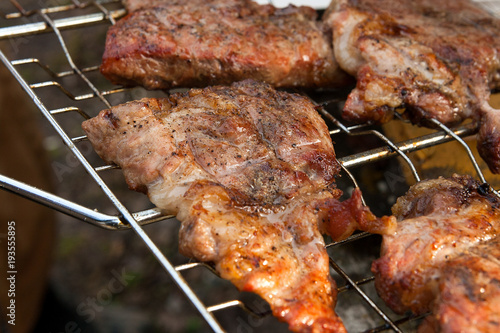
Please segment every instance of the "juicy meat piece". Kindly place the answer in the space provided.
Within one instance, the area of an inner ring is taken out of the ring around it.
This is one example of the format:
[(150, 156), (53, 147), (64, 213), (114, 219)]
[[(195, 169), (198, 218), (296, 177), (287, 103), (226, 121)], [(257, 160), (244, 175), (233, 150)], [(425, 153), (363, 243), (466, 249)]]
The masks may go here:
[(461, 255), (446, 265), (443, 271), (443, 276), (439, 286), (439, 294), (433, 309), (435, 316), (428, 316), (419, 331), (423, 333), (442, 332), (500, 332), (500, 239), (497, 238), (473, 248)]
[[(142, 9), (163, 6), (181, 5), (187, 2), (184, 0), (122, 0), (123, 4), (129, 13), (135, 11)], [(190, 0), (189, 3), (190, 6), (200, 6), (205, 5), (209, 2), (211, 6), (220, 7), (229, 7), (237, 5), (248, 5), (253, 2), (250, 0)]]
[(227, 84), (249, 78), (264, 81), (276, 87), (303, 87), (307, 88), (326, 87), (345, 83), (347, 76), (340, 70), (334, 59), (331, 43), (331, 38), (320, 21), (316, 20), (317, 15), (314, 9), (307, 7), (290, 7), (279, 9), (269, 5), (259, 5), (251, 1), (219, 0), (176, 3), (144, 8), (134, 11), (109, 29), (101, 67), (101, 73), (114, 83), (124, 85), (141, 85), (149, 89), (166, 89), (174, 87), (202, 87), (215, 84)]
[(481, 120), (481, 126), (478, 135), (477, 148), (480, 155), (487, 163), (491, 172), (498, 174), (500, 173), (500, 111), (492, 109), (486, 102), (484, 107), (492, 110), (485, 112)]
[(394, 311), (400, 313), (410, 310), (419, 314), (433, 310), (434, 314), (424, 325), (421, 330), (437, 327), (436, 331), (449, 332), (463, 332), (454, 328), (460, 327), (460, 322), (469, 320), (468, 315), (477, 312), (473, 318), (498, 318), (498, 311), (492, 313), (487, 311), (498, 309), (498, 286), (491, 286), (492, 297), (477, 298), (486, 278), (495, 279), (495, 274), (499, 274), (498, 257), (494, 260), (495, 267), (491, 270), (485, 270), (492, 259), (487, 254), (498, 252), (500, 225), (500, 200), (493, 194), (485, 192), (481, 185), (468, 176), (454, 176), (449, 179), (442, 178), (420, 182), (411, 188), (407, 194), (399, 199), (392, 210), (399, 222), (396, 232), (392, 235), (384, 235), (380, 258), (373, 262), (372, 269), (375, 275), (375, 285), (379, 294)]
[(140, 0), (123, 0), (121, 1), (128, 13), (145, 8), (149, 8), (164, 5), (168, 3), (169, 4), (178, 4), (182, 2), (182, 0), (152, 0), (148, 1)]
[(152, 202), (167, 213), (175, 214), (182, 223), (180, 233), (180, 252), (204, 262), (213, 262), (219, 274), (242, 290), (255, 292), (269, 303), (275, 316), (288, 323), (292, 331), (345, 332), (344, 326), (334, 311), (336, 295), (335, 285), (329, 274), (329, 263), (320, 229), (332, 230), (333, 237), (347, 237), (356, 227), (381, 232), (391, 232), (395, 227), (395, 218), (376, 219), (360, 202), (358, 192), (344, 204), (337, 201), (342, 192), (334, 187), (334, 177), (339, 170), (328, 129), (309, 99), (296, 94), (276, 91), (268, 85), (244, 80), (229, 87), (219, 86), (173, 94), (164, 99), (145, 99), (120, 105), (103, 111), (96, 117), (83, 123), (83, 127), (98, 154), (107, 162), (121, 165), (130, 188), (147, 192)]
[(376, 278), (375, 284), (381, 296), (392, 309), (399, 313), (410, 310), (416, 313), (424, 313), (430, 310), (430, 305), (436, 294), (443, 267), (450, 260), (482, 242), (495, 238), (500, 230), (500, 213), (497, 208), (498, 200), (493, 194), (482, 195), (480, 186), (469, 177), (456, 177), (449, 179), (440, 178), (421, 182), (413, 186), (406, 195), (398, 199), (392, 210), (399, 222), (396, 232), (392, 235), (384, 236), (381, 253), (381, 258), (375, 261), (372, 267)]
[[(130, 188), (137, 190), (146, 190), (143, 186), (148, 186), (149, 195), (155, 195), (151, 187), (156, 186), (163, 188), (158, 204), (170, 213), (176, 213), (177, 209), (164, 206), (172, 200), (163, 196), (171, 192), (177, 199), (180, 189), (186, 190), (194, 182), (201, 180), (216, 182), (227, 188), (231, 195), (243, 205), (269, 206), (282, 204), (301, 191), (331, 188), (340, 167), (336, 160), (332, 142), (326, 125), (315, 109), (310, 100), (302, 96), (274, 90), (268, 85), (248, 80), (229, 86), (216, 86), (203, 89), (193, 89), (184, 94), (179, 93), (171, 94), (168, 98), (148, 99), (127, 103), (101, 112), (99, 116), (83, 125), (96, 151), (106, 162), (119, 164), (123, 169)], [(169, 176), (165, 181), (154, 183), (158, 179)], [(338, 192), (332, 188), (332, 193)]]
[(417, 1), (405, 0), (395, 2), (388, 0), (379, 1), (369, 0), (341, 0), (332, 2), (323, 19), (333, 27), (335, 54), (340, 65), (358, 79), (357, 86), (349, 96), (344, 111), (346, 118), (379, 121), (390, 118), (396, 108), (405, 106), (416, 121), (423, 117), (432, 117), (446, 123), (451, 123), (475, 116), (489, 96), (489, 90), (500, 85), (500, 62), (497, 54), (500, 49), (500, 42), (497, 37), (500, 30), (500, 22), (491, 15), (467, 0), (449, 0), (441, 1), (421, 0)]
[(332, 2), (323, 19), (333, 28), (334, 55), (342, 68), (358, 78), (356, 87), (349, 95), (343, 111), (344, 118), (358, 122), (385, 122), (391, 119), (397, 108), (404, 108), (406, 116), (416, 123), (425, 123), (425, 119), (432, 118), (451, 125), (470, 118), (482, 122), (478, 147), (493, 172), (500, 172), (500, 128), (494, 125), (500, 124), (500, 112), (492, 108), (488, 103), (491, 89), (500, 87), (500, 21), (468, 0), (446, 0), (442, 1), (422, 0), (383, 1), (367, 0), (340, 0)]
[(342, 322), (334, 312), (336, 297), (335, 284), (329, 275), (329, 259), (324, 248), (325, 244), (316, 224), (313, 210), (308, 207), (316, 200), (299, 196), (281, 210), (260, 213), (240, 207), (236, 208), (234, 202), (223, 187), (217, 184), (198, 182), (183, 197), (191, 202), (177, 214), (183, 220), (180, 232), (180, 251), (185, 255), (203, 261), (215, 262), (215, 267), (221, 277), (231, 281), (239, 290), (257, 293), (270, 304), (273, 314), (279, 319), (288, 323), (290, 330), (301, 332), (345, 332)]

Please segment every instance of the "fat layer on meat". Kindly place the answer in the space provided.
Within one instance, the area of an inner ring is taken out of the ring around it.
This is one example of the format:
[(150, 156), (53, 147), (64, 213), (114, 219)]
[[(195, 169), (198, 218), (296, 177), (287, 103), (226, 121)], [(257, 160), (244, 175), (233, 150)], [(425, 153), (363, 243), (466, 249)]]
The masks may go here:
[(291, 87), (312, 88), (338, 86), (348, 81), (346, 74), (340, 70), (333, 56), (330, 33), (317, 18), (315, 10), (309, 7), (298, 7), (276, 8), (270, 5), (259, 5), (251, 1), (219, 0), (215, 1), (167, 1), (161, 5), (137, 9), (111, 27), (108, 32), (101, 68), (101, 73), (114, 83), (124, 85), (141, 85), (149, 89), (166, 89), (174, 87), (203, 87), (215, 84), (227, 84), (249, 78), (264, 81), (277, 87)]
[(486, 192), (478, 182), (469, 177), (455, 175), (448, 179), (442, 178), (423, 181), (412, 187), (406, 195), (398, 199), (392, 210), (399, 221), (395, 234), (383, 236), (381, 255), (371, 266), (375, 276), (375, 285), (379, 294), (394, 311), (401, 313), (410, 310), (418, 314), (433, 312), (420, 328), (420, 332), (492, 332), (484, 327), (498, 327), (499, 293), (499, 285), (493, 285), (485, 288), (486, 281), (494, 281), (500, 274), (499, 257), (494, 254), (500, 251), (499, 244), (500, 220), (499, 199), (493, 194)]
[(327, 232), (335, 239), (346, 238), (357, 228), (380, 233), (392, 232), (395, 227), (395, 218), (378, 219), (361, 203), (359, 191), (355, 191), (352, 198), (342, 203), (338, 201), (341, 191), (335, 188), (334, 179), (339, 167), (327, 127), (309, 99), (296, 94), (276, 91), (268, 85), (244, 80), (229, 87), (219, 86), (173, 94), (164, 99), (145, 99), (124, 104), (103, 111), (96, 117), (83, 123), (83, 127), (96, 151), (106, 162), (119, 164), (130, 187), (147, 193), (152, 202), (167, 213), (175, 214), (181, 222), (179, 245), (181, 253), (205, 262), (213, 262), (220, 275), (242, 290), (255, 292), (268, 302), (275, 316), (288, 323), (291, 331), (308, 332), (345, 332), (342, 323), (334, 311), (337, 288), (329, 273), (329, 260), (320, 231)]
[(469, 118), (482, 122), (477, 147), (493, 172), (500, 172), (500, 113), (488, 104), (491, 89), (500, 87), (500, 20), (468, 0), (454, 0), (436, 1), (426, 0), (414, 1), (334, 0), (325, 14), (324, 19), (332, 28), (335, 55), (341, 67), (357, 78), (356, 88), (349, 94), (343, 112), (345, 118), (358, 122), (368, 121), (381, 123), (390, 120), (398, 109), (406, 109), (405, 115), (415, 123), (425, 124), (425, 119), (433, 118), (451, 126)]

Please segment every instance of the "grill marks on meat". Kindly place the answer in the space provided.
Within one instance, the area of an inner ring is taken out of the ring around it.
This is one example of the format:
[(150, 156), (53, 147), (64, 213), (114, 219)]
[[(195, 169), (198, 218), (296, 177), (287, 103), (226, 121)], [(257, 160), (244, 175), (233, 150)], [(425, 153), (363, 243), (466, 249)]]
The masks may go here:
[(355, 191), (352, 198), (341, 203), (337, 200), (341, 193), (332, 183), (339, 169), (327, 127), (309, 100), (299, 95), (276, 91), (268, 85), (244, 80), (229, 87), (219, 86), (173, 94), (163, 99), (145, 99), (116, 106), (83, 123), (83, 127), (98, 154), (107, 162), (120, 165), (130, 188), (147, 192), (152, 202), (167, 213), (175, 214), (182, 223), (180, 233), (180, 251), (187, 256), (214, 263), (221, 277), (229, 280), (240, 289), (257, 293), (270, 304), (274, 315), (287, 323), (292, 331), (345, 332), (344, 326), (334, 311), (336, 295), (335, 282), (330, 278), (328, 258), (320, 231), (330, 231), (333, 238), (345, 238), (356, 228), (383, 233), (392, 232), (395, 227), (395, 218), (376, 219), (361, 203), (359, 191)]
[(455, 0), (437, 1), (426, 0), (416, 1), (406, 0), (395, 2), (388, 0), (381, 1), (365, 0), (360, 1), (346, 0), (332, 1), (323, 19), (333, 28), (334, 51), (340, 66), (349, 73), (357, 77), (357, 87), (350, 93), (344, 108), (344, 115), (347, 119), (359, 122), (371, 121), (381, 123), (390, 120), (398, 108), (407, 109), (405, 115), (416, 123), (422, 123), (424, 119), (434, 118), (446, 124), (455, 124), (465, 119), (481, 120), (482, 125), (478, 147), (482, 156), (494, 172), (500, 172), (500, 136), (498, 128), (500, 113), (488, 104), (490, 90), (500, 86), (500, 21), (467, 0)]
[(500, 237), (500, 214), (498, 198), (492, 194), (485, 194), (478, 183), (469, 177), (455, 176), (449, 179), (442, 178), (421, 182), (412, 187), (407, 194), (399, 199), (392, 209), (399, 222), (396, 232), (383, 238), (381, 258), (373, 262), (372, 269), (375, 275), (375, 285), (379, 294), (394, 311), (401, 313), (410, 310), (418, 314), (434, 312), (419, 329), (423, 332), (488, 332), (497, 331), (499, 327), (500, 299), (500, 291), (498, 283), (500, 275)]
[(134, 11), (109, 29), (101, 69), (102, 74), (117, 85), (141, 85), (149, 89), (166, 89), (174, 87), (203, 87), (215, 84), (227, 84), (249, 78), (264, 81), (276, 87), (294, 87), (313, 88), (344, 84), (348, 77), (340, 70), (334, 59), (331, 40), (313, 9), (308, 7), (290, 7), (278, 9), (270, 5), (259, 5), (251, 1), (241, 0), (197, 1), (192, 2), (162, 1), (154, 7), (139, 7), (132, 1), (130, 5)]

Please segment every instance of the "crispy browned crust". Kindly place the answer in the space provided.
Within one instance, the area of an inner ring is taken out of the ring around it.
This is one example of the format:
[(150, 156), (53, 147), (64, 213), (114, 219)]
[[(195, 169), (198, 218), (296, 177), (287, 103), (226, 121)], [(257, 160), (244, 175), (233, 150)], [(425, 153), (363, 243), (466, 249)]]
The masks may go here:
[(370, 120), (380, 122), (388, 120), (395, 109), (403, 107), (408, 110), (408, 116), (418, 123), (423, 118), (435, 118), (445, 123), (455, 123), (465, 118), (479, 118), (483, 102), (488, 100), (490, 89), (499, 86), (500, 63), (499, 59), (500, 43), (498, 36), (500, 32), (499, 20), (467, 0), (433, 1), (429, 0), (417, 1), (405, 0), (400, 2), (367, 0), (359, 1), (342, 0), (332, 2), (324, 18), (334, 29), (334, 41), (340, 65), (357, 77), (357, 87), (349, 96), (344, 109), (344, 115), (350, 119), (363, 121)]
[[(172, 163), (171, 171), (179, 162), (189, 163), (189, 170), (200, 170), (200, 177), (216, 181), (227, 187), (234, 199), (242, 205), (274, 205), (287, 200), (303, 189), (318, 188), (328, 188), (334, 185), (334, 178), (340, 169), (326, 125), (309, 99), (299, 95), (278, 91), (266, 84), (249, 80), (228, 86), (215, 86), (204, 89), (193, 89), (186, 93), (171, 94), (168, 98), (148, 99), (126, 103), (101, 112), (98, 117), (83, 123), (83, 127), (91, 139), (96, 151), (106, 162), (121, 164), (125, 172), (134, 172), (126, 177), (131, 188), (137, 190), (140, 185), (148, 185), (161, 175), (161, 170)], [(127, 149), (114, 149), (123, 144)]]
[[(181, 5), (186, 4), (186, 0), (122, 0), (122, 4), (125, 6), (126, 10), (130, 13), (134, 11), (161, 6), (166, 6)], [(229, 7), (237, 5), (241, 5), (250, 6), (253, 2), (250, 0), (190, 0), (189, 3), (190, 6), (203, 6), (209, 3), (211, 6), (220, 7)]]
[[(373, 262), (372, 269), (375, 276), (375, 285), (379, 294), (394, 311), (403, 313), (409, 310), (419, 314), (433, 311), (432, 317), (427, 320), (421, 328), (421, 332), (462, 332), (459, 327), (471, 318), (498, 318), (498, 303), (495, 298), (498, 293), (498, 287), (492, 287), (492, 297), (484, 300), (475, 298), (483, 283), (478, 283), (483, 273), (488, 275), (490, 279), (495, 279), (500, 271), (498, 259), (491, 270), (483, 270), (491, 265), (491, 258), (483, 262), (478, 256), (499, 252), (500, 213), (499, 206), (500, 200), (485, 187), (470, 177), (456, 176), (448, 179), (441, 178), (421, 182), (412, 187), (406, 195), (398, 199), (393, 211), (399, 222), (395, 234), (384, 236), (380, 258)], [(488, 332), (486, 329), (477, 332)]]
[(348, 237), (356, 228), (381, 233), (390, 233), (395, 225), (395, 219), (387, 218), (378, 221), (361, 202), (360, 192), (356, 191), (352, 200), (337, 202), (342, 192), (335, 188), (334, 179), (340, 168), (327, 127), (310, 100), (300, 95), (277, 91), (267, 84), (248, 80), (228, 86), (217, 86), (174, 94), (162, 99), (150, 98), (119, 105), (102, 112), (82, 125), (97, 153), (106, 161), (120, 166), (130, 187), (148, 193), (151, 201), (166, 212), (175, 215), (182, 223), (179, 236), (179, 250), (186, 256), (214, 264), (221, 277), (229, 280), (241, 290), (255, 292), (268, 301), (275, 316), (288, 323), (291, 330), (299, 332), (345, 332), (342, 322), (334, 311), (336, 288), (329, 272), (329, 261), (320, 227), (337, 239)]
[(481, 131), (478, 140), (478, 150), (493, 172), (500, 173), (500, 134), (498, 128), (500, 124), (500, 113), (488, 104), (490, 90), (500, 87), (500, 20), (468, 0), (454, 0), (436, 1), (428, 0), (414, 1), (338, 0), (332, 2), (323, 19), (332, 27), (335, 55), (341, 67), (357, 78), (356, 88), (349, 94), (342, 115), (350, 121), (382, 123), (391, 120), (396, 111), (405, 110), (404, 116), (417, 124), (428, 125), (427, 119), (432, 118), (448, 125), (455, 125), (466, 119), (481, 121)]
[(249, 78), (264, 81), (276, 87), (300, 87), (307, 88), (328, 87), (346, 83), (347, 77), (335, 62), (329, 34), (316, 18), (316, 12), (310, 7), (291, 7), (279, 9), (269, 5), (258, 5), (250, 1), (230, 1), (186, 2), (179, 4), (142, 8), (131, 13), (109, 29), (101, 67), (101, 73), (114, 83), (122, 85), (141, 85), (149, 89), (166, 89), (174, 87), (203, 87), (216, 84), (227, 84)]
[[(473, 248), (447, 264), (443, 273), (443, 277), (439, 285), (439, 294), (433, 305), (434, 316), (429, 316), (428, 322), (432, 324), (435, 332), (449, 333), (454, 332), (496, 332), (500, 330), (500, 243), (498, 238)], [(421, 333), (426, 331), (420, 330)]]

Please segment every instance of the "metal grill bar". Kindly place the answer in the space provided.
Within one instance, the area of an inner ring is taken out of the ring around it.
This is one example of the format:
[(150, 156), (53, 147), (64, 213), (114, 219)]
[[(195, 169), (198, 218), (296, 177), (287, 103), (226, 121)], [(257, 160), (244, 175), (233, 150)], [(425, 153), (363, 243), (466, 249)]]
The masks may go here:
[(373, 300), (360, 289), (357, 283), (352, 280), (349, 275), (346, 274), (342, 269), (335, 261), (330, 258), (330, 264), (335, 270), (338, 273), (344, 278), (351, 287), (355, 289), (360, 296), (375, 310), (394, 331), (398, 333), (402, 333), (398, 326), (390, 319), (388, 315), (383, 312), (373, 301)]
[[(35, 34), (51, 32), (52, 30), (51, 26), (45, 22), (37, 22), (33, 23), (10, 27), (0, 28), (0, 39), (28, 36)], [(102, 23), (108, 20), (106, 13), (97, 13), (95, 14), (91, 14), (75, 17), (60, 19), (54, 21), (54, 26), (58, 29), (71, 29), (88, 26), (97, 23)], [(118, 19), (125, 14), (125, 10), (117, 10), (109, 13), (111, 19)]]
[[(394, 143), (397, 150), (405, 153), (419, 150), (455, 140), (455, 137), (442, 131), (423, 136), (398, 143)], [(369, 163), (371, 163), (394, 156), (398, 154), (391, 146), (379, 147), (381, 148), (374, 149), (361, 153), (339, 158), (339, 159), (345, 167), (351, 167), (363, 165)], [(459, 137), (466, 137), (476, 134), (478, 129), (476, 125), (471, 124), (462, 126), (449, 131)]]
[[(27, 199), (31, 200), (68, 215), (104, 229), (113, 230), (117, 230), (130, 229), (130, 226), (119, 216), (108, 215), (80, 205), (78, 205), (73, 202), (39, 189), (33, 187), (6, 176), (0, 175), (0, 187), (6, 190), (21, 196)], [(159, 209), (155, 208), (138, 212), (132, 214), (135, 220), (142, 225), (145, 225), (175, 217), (168, 215), (163, 215)]]
[[(51, 115), (55, 115), (70, 112), (77, 112), (85, 120), (90, 119), (90, 116), (83, 111), (82, 109), (75, 107), (64, 107), (66, 108), (62, 108), (49, 111)], [(77, 142), (86, 138), (86, 136), (83, 136), (79, 138), (72, 138), (72, 141), (76, 143)]]
[[(437, 120), (435, 119), (428, 120), (438, 126), (444, 131), (451, 137), (461, 144), (464, 149), (465, 149), (470, 160), (473, 165), (476, 172), (479, 178), (482, 182), (483, 184), (487, 184), (487, 182), (471, 150), (464, 140), (446, 126)], [(488, 185), (491, 191), (493, 191), (499, 197), (499, 193), (490, 186)]]
[[(373, 130), (357, 132), (353, 132), (334, 117), (323, 108), (320, 108), (319, 111), (329, 120), (347, 134), (352, 135), (365, 135), (369, 134), (373, 135), (377, 137), (386, 143), (387, 147), (385, 147), (388, 153), (396, 153), (401, 156), (410, 168), (417, 182), (420, 181), (420, 177), (417, 172), (415, 167), (409, 158), (405, 153), (406, 152), (402, 150), (395, 144), (384, 135), (378, 131)], [(344, 168), (348, 167), (344, 161), (339, 160), (342, 164)], [(349, 173), (349, 175), (353, 180), (353, 178)], [(354, 186), (357, 186), (356, 182)]]
[(93, 92), (95, 96), (98, 96), (101, 101), (106, 105), (109, 109), (111, 106), (107, 100), (103, 96), (100, 92), (82, 72), (78, 68), (75, 64), (69, 52), (61, 34), (58, 27), (55, 24), (44, 12), (40, 14), (53, 30), (55, 34), (56, 34), (60, 44), (63, 49), (64, 54), (69, 64), (75, 73), (79, 75), (87, 85)]
[[(14, 66), (16, 66), (30, 64), (35, 64), (42, 68), (47, 73), (54, 78), (60, 78), (65, 77), (71, 75), (75, 75), (75, 71), (68, 71), (64, 72), (56, 73), (53, 71), (46, 65), (40, 62), (40, 60), (35, 58), (27, 58), (29, 59), (25, 59), (15, 60), (10, 63)], [(92, 66), (94, 67), (90, 67), (81, 69), (81, 72), (84, 73), (98, 70), (100, 66)]]
[(120, 0), (104, 0), (92, 1), (84, 3), (81, 3), (75, 0), (72, 0), (73, 4), (71, 5), (65, 5), (50, 7), (43, 8), (36, 10), (27, 11), (15, 0), (9, 0), (18, 10), (18, 12), (8, 14), (4, 17), (7, 19), (11, 19), (30, 16), (39, 12), (45, 13), (45, 14), (62, 12), (75, 9), (82, 9), (89, 6), (93, 4), (96, 5), (102, 6), (102, 4), (116, 3)]
[(120, 213), (122, 217), (133, 229), (148, 247), (159, 262), (168, 273), (214, 331), (215, 332), (223, 332), (223, 330), (213, 316), (206, 308), (179, 273), (175, 269), (152, 240), (144, 231), (134, 217), (115, 195), (83, 155), (78, 149), (60, 126), (50, 114), (38, 97), (34, 92), (10, 63), (2, 51), (0, 53), (0, 59), (11, 72), (38, 107), (42, 113), (63, 140), (65, 144), (93, 178)]

